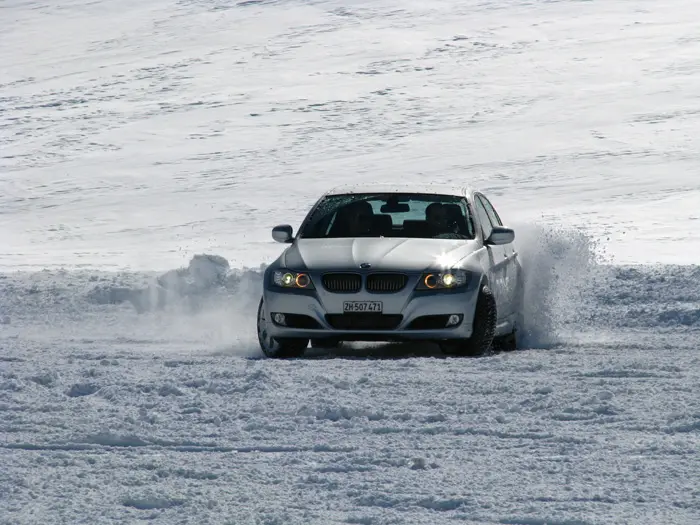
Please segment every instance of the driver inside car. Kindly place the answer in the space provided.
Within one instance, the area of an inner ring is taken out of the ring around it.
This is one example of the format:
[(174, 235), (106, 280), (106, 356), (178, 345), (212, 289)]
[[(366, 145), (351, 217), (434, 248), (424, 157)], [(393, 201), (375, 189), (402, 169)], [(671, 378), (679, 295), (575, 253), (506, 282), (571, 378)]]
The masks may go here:
[(426, 220), (433, 230), (433, 235), (438, 235), (446, 233), (454, 233), (454, 230), (450, 226), (448, 219), (448, 211), (440, 202), (436, 202), (429, 205), (426, 209)]

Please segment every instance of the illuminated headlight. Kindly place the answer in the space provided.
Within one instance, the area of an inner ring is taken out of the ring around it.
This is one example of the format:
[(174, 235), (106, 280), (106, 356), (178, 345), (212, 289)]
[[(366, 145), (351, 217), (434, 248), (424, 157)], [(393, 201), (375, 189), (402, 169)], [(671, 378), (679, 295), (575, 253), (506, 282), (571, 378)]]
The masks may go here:
[(313, 283), (312, 283), (308, 274), (301, 272), (302, 273), (285, 270), (278, 270), (273, 272), (272, 282), (277, 286), (285, 288), (310, 289), (314, 289)]
[(426, 273), (421, 276), (416, 288), (418, 290), (451, 289), (466, 286), (469, 282), (472, 274), (470, 272), (463, 270), (453, 270), (455, 271), (442, 272)]

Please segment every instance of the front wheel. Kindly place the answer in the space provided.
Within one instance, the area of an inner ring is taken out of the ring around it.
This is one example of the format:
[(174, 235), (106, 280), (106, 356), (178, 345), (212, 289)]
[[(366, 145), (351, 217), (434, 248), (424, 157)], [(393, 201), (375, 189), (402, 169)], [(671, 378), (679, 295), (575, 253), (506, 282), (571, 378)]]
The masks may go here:
[(497, 318), (497, 307), (495, 298), (491, 290), (487, 285), (483, 285), (480, 290), (475, 309), (472, 335), (469, 339), (453, 341), (444, 341), (439, 344), (444, 354), (463, 356), (477, 356), (485, 354), (491, 350), (496, 330)]
[(272, 358), (297, 358), (302, 356), (309, 342), (308, 339), (288, 338), (274, 338), (269, 335), (268, 328), (268, 321), (265, 316), (264, 304), (264, 300), (261, 299), (258, 310), (257, 319), (257, 331), (259, 344), (265, 356)]

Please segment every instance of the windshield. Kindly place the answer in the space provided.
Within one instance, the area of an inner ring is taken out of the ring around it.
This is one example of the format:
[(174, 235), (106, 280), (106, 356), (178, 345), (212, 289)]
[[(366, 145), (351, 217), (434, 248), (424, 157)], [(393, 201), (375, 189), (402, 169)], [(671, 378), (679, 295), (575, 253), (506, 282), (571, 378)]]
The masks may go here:
[(456, 196), (425, 194), (385, 194), (352, 194), (330, 195), (322, 200), (307, 219), (299, 234), (299, 238), (388, 237), (459, 239), (474, 239), (473, 223), (464, 199)]

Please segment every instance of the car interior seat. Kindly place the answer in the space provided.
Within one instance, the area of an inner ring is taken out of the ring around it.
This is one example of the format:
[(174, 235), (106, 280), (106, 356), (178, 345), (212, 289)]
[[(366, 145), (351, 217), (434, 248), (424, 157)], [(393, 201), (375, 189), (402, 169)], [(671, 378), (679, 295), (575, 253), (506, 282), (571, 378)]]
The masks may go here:
[(386, 214), (378, 214), (373, 216), (372, 221), (372, 231), (373, 235), (380, 236), (388, 236), (392, 235), (392, 230), (393, 224), (391, 216)]

